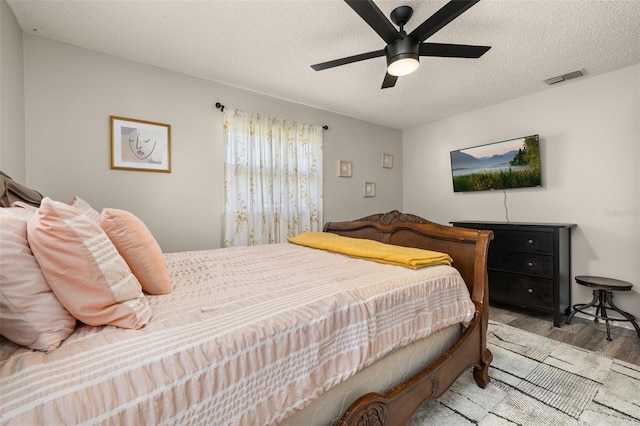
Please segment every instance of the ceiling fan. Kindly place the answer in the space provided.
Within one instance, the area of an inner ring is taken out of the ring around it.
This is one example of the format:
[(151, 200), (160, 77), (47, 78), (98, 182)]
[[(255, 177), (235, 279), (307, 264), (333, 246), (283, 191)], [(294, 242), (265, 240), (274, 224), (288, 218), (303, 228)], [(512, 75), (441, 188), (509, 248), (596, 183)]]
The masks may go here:
[(415, 71), (419, 66), (419, 56), (466, 58), (479, 58), (491, 48), (488, 46), (476, 46), (455, 44), (427, 43), (426, 40), (467, 10), (481, 0), (453, 0), (448, 3), (408, 34), (404, 31), (404, 27), (412, 16), (414, 10), (409, 6), (401, 6), (394, 9), (390, 14), (391, 20), (400, 29), (398, 31), (371, 0), (344, 0), (387, 44), (384, 49), (347, 57), (317, 64), (311, 66), (314, 70), (319, 71), (364, 60), (385, 56), (387, 60), (387, 70), (381, 89), (394, 87), (399, 76), (407, 75)]

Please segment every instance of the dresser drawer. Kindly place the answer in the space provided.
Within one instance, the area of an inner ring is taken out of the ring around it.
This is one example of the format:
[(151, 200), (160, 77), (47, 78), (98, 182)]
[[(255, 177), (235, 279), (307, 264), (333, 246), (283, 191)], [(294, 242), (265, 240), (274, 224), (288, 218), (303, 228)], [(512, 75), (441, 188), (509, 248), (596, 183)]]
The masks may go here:
[(517, 251), (521, 252), (551, 254), (554, 254), (553, 233), (547, 232), (540, 232), (525, 230), (520, 231), (510, 230), (494, 230), (494, 239), (490, 245), (490, 249)]
[(553, 256), (549, 255), (513, 252), (498, 250), (490, 250), (488, 258), (488, 268), (493, 269), (498, 269), (504, 271), (521, 273), (549, 278), (553, 278), (554, 274), (553, 261)]
[(536, 277), (532, 277), (491, 270), (488, 273), (490, 288), (489, 295), (491, 301), (497, 301), (529, 306), (549, 309), (553, 304), (553, 293), (554, 287), (552, 279), (548, 279)]
[(571, 305), (571, 230), (576, 224), (548, 223), (502, 222), (483, 222), (468, 220), (451, 222), (455, 226), (483, 230), (492, 230), (495, 238), (490, 243), (488, 256), (489, 298), (491, 302), (500, 302), (552, 314), (554, 325), (560, 328), (562, 315)]

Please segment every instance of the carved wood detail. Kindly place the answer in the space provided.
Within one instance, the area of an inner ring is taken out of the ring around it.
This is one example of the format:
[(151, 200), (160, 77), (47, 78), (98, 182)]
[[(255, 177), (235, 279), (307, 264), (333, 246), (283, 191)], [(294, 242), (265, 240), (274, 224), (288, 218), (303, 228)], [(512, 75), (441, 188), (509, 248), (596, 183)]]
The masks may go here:
[(356, 426), (384, 426), (389, 424), (389, 413), (385, 402), (380, 400), (382, 396), (378, 394), (368, 394), (363, 397), (352, 404), (350, 408), (335, 426), (345, 426), (349, 425)]
[(431, 381), (431, 388), (430, 399), (435, 398), (438, 392), (439, 382), (440, 381), (436, 378), (432, 378)]
[(357, 414), (357, 418), (356, 423), (357, 426), (385, 426), (388, 417), (387, 412), (385, 405), (379, 402), (375, 402), (363, 408), (361, 412)]
[(385, 225), (389, 225), (398, 222), (423, 223), (432, 223), (425, 219), (415, 215), (406, 213), (402, 213), (397, 210), (394, 210), (383, 214), (381, 213), (365, 217), (357, 220), (358, 221), (362, 221), (379, 222)]

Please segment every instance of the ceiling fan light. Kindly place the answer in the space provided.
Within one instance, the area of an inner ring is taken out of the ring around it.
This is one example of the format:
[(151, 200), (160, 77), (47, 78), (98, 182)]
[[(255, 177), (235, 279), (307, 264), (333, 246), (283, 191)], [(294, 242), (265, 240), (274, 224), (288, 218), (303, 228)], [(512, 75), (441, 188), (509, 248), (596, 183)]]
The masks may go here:
[(415, 39), (409, 36), (408, 36), (394, 40), (385, 47), (385, 53), (387, 57), (387, 73), (394, 76), (403, 76), (413, 73), (419, 66), (419, 42)]
[(401, 58), (396, 60), (392, 62), (388, 65), (387, 71), (390, 75), (397, 76), (404, 76), (413, 73), (419, 67), (419, 63), (418, 59), (411, 57), (406, 58)]

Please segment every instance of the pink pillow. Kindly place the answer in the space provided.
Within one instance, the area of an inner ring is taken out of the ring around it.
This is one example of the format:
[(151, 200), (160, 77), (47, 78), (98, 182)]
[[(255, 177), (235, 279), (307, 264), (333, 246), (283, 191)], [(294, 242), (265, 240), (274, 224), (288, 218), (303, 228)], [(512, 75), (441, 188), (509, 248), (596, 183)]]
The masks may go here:
[(76, 318), (88, 325), (112, 325), (125, 328), (140, 328), (147, 324), (151, 315), (150, 309), (138, 281), (100, 226), (71, 206), (45, 197), (36, 213), (28, 222), (27, 233), (29, 243), (34, 254), (49, 285), (64, 307)]
[(124, 210), (104, 208), (101, 213), (100, 224), (121, 255), (125, 260), (140, 283), (144, 291), (153, 295), (166, 294), (171, 292), (171, 285), (164, 255), (159, 245), (145, 224), (136, 215)]
[(48, 352), (58, 347), (63, 340), (73, 333), (77, 321), (61, 304), (49, 287), (27, 242), (27, 224), (37, 208), (29, 206), (33, 209), (27, 209), (18, 207), (0, 208), (0, 333), (13, 342), (37, 350)]
[(87, 202), (79, 197), (75, 196), (69, 204), (70, 205), (75, 208), (90, 219), (97, 224), (99, 224), (100, 218), (100, 213), (96, 210)]

